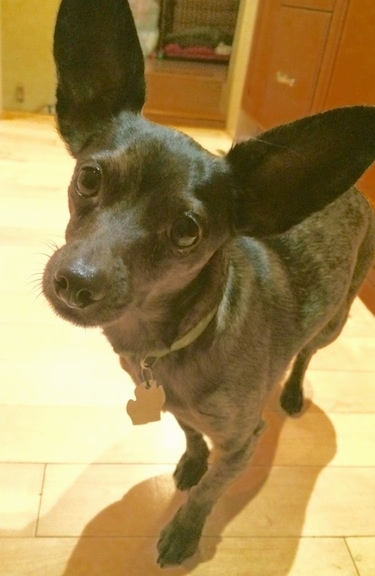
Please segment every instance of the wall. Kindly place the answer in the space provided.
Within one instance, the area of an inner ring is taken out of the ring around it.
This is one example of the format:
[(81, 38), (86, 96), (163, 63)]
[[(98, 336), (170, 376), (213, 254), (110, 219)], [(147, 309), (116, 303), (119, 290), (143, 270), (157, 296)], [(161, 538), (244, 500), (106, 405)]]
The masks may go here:
[(227, 101), (227, 119), (226, 128), (232, 137), (236, 134), (240, 115), (242, 94), (246, 75), (257, 12), (258, 4), (260, 0), (242, 0), (240, 6), (236, 29), (235, 38), (229, 71), (227, 84), (228, 88)]
[(3, 110), (3, 100), (2, 79), (3, 73), (2, 56), (2, 32), (1, 28), (2, 16), (2, 0), (0, 0), (0, 117)]
[[(2, 38), (2, 68), (3, 106), (4, 110), (12, 110), (38, 112), (45, 111), (46, 105), (55, 103), (55, 73), (52, 56), (52, 42), (54, 22), (60, 0), (0, 0), (2, 8), (2, 25), (0, 31)], [(239, 120), (240, 106), (250, 50), (258, 3), (261, 0), (241, 0), (232, 59), (230, 64), (226, 98), (227, 106), (227, 128), (231, 135), (235, 133)], [(23, 87), (24, 102), (17, 101), (16, 94), (18, 86)]]
[(2, 75), (3, 95), (3, 110), (13, 110), (37, 112), (44, 111), (45, 105), (54, 103), (55, 82), (55, 74), (52, 56), (52, 43), (54, 22), (60, 0), (2, 0), (2, 53), (3, 71)]

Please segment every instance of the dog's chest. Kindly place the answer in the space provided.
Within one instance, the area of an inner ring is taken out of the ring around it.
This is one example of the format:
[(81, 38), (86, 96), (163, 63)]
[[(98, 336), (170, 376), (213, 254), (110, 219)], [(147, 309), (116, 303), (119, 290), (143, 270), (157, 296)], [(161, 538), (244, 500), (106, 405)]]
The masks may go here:
[[(211, 385), (202, 376), (199, 369), (191, 365), (187, 368), (184, 363), (169, 362), (163, 359), (152, 371), (152, 378), (163, 391), (165, 399), (163, 406), (157, 409), (170, 412), (179, 420), (215, 440), (222, 436), (229, 423), (227, 415), (230, 400), (217, 392), (213, 384)], [(140, 363), (131, 360), (120, 356), (121, 367), (132, 377), (136, 387), (135, 394), (140, 400), (138, 408), (142, 411), (142, 401), (146, 409), (153, 402), (152, 396), (156, 396), (154, 387), (150, 387), (149, 390), (145, 389)], [(142, 387), (142, 395), (138, 393)], [(208, 380), (212, 383), (212, 378)]]

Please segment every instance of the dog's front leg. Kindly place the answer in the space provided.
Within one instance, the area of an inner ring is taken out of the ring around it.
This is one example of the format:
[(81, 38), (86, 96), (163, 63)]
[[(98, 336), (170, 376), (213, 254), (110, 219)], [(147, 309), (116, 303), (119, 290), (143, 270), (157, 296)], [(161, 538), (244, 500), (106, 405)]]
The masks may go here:
[(191, 489), (186, 504), (180, 508), (171, 521), (161, 533), (158, 545), (158, 562), (160, 566), (180, 564), (186, 559), (196, 552), (205, 522), (215, 503), (226, 488), (242, 471), (248, 462), (253, 452), (257, 439), (265, 426), (262, 420), (246, 439), (240, 437), (217, 446), (221, 455), (211, 466), (196, 486)]
[(199, 482), (207, 470), (208, 466), (209, 449), (201, 434), (192, 428), (188, 426), (179, 419), (178, 422), (185, 433), (186, 437), (186, 450), (179, 462), (174, 473), (174, 478), (176, 485), (179, 490), (188, 490)]

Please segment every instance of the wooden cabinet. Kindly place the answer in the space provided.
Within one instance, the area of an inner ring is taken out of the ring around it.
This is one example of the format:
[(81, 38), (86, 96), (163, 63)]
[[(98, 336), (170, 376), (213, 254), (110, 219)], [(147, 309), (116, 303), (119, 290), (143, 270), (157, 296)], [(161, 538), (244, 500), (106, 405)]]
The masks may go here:
[[(260, 2), (253, 44), (243, 96), (242, 107), (250, 132), (246, 135), (253, 135), (273, 126), (310, 114), (340, 106), (359, 104), (375, 104), (375, 0), (265, 0)], [(357, 185), (369, 199), (375, 210), (375, 167), (371, 167)], [(361, 295), (368, 306), (375, 312), (375, 265), (364, 284)], [(245, 135), (239, 128), (241, 138)]]
[[(327, 91), (324, 103), (324, 108), (362, 103), (375, 105), (375, 2), (371, 0), (350, 0), (347, 15), (344, 23), (335, 60), (332, 69), (331, 79), (327, 86)], [(375, 211), (375, 165), (365, 173), (358, 183), (358, 187), (369, 199)], [(361, 289), (361, 296), (375, 314), (375, 261), (372, 269)]]
[(327, 84), (327, 90), (324, 102), (324, 107), (343, 106), (360, 102), (375, 104), (375, 0), (351, 0), (348, 4), (346, 17), (343, 24), (338, 44), (337, 54), (332, 67), (330, 80)]
[(308, 114), (311, 109), (321, 59), (328, 33), (331, 17), (331, 13), (284, 5), (277, 0), (271, 0), (263, 4), (259, 35), (260, 42), (256, 48), (244, 94), (244, 107), (261, 127), (270, 127)]
[[(328, 109), (339, 106), (354, 105), (359, 103), (375, 105), (375, 0), (350, 0), (346, 17), (338, 44), (337, 54), (332, 67), (330, 80), (327, 84), (326, 92), (323, 102), (323, 108)], [(359, 187), (369, 198), (375, 210), (375, 168), (373, 166), (359, 182)]]
[(152, 120), (163, 123), (179, 124), (223, 128), (225, 124), (225, 110), (224, 106), (225, 86), (227, 75), (227, 66), (219, 64), (150, 59), (146, 63), (147, 97), (144, 112), (145, 116)]
[(253, 46), (243, 96), (243, 109), (257, 124), (260, 131), (280, 123), (286, 122), (323, 109), (325, 94), (333, 66), (349, 0), (267, 0), (260, 2)]

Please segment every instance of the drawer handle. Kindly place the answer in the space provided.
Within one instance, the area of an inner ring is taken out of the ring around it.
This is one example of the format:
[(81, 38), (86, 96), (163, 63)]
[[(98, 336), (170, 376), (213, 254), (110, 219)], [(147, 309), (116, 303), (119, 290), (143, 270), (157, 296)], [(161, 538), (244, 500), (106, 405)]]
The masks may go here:
[(291, 88), (293, 88), (296, 82), (296, 79), (291, 77), (287, 74), (280, 71), (277, 71), (276, 76), (276, 81), (281, 84), (287, 85)]

